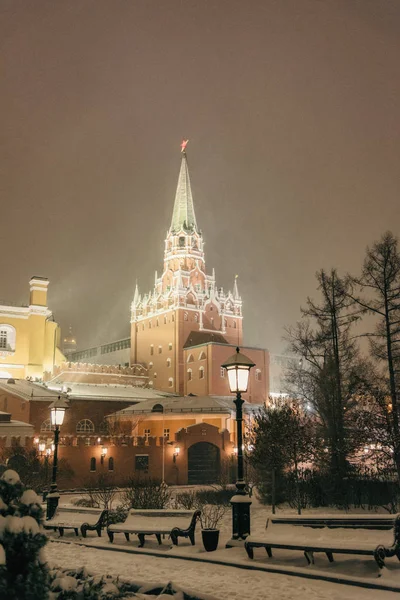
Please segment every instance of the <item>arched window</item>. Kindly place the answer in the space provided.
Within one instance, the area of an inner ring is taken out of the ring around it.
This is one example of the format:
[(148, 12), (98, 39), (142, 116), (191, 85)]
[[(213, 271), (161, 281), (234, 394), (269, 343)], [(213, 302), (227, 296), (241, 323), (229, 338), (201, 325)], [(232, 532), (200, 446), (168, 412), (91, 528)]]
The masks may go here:
[(159, 403), (156, 403), (152, 408), (151, 412), (158, 413), (163, 413), (164, 411), (163, 405)]
[(88, 419), (84, 419), (80, 421), (79, 421), (76, 427), (76, 432), (79, 433), (92, 433), (96, 430), (92, 421)]
[(189, 354), (188, 358), (187, 359), (187, 363), (189, 363), (194, 362), (194, 358), (192, 354)]
[(114, 471), (114, 458), (112, 457), (110, 457), (108, 461), (108, 470), (110, 471)]
[(96, 458), (94, 457), (92, 457), (90, 461), (90, 471), (92, 472), (96, 471)]
[(14, 327), (10, 325), (6, 324), (0, 324), (0, 351), (11, 352), (15, 352), (16, 331)]
[(54, 426), (51, 425), (51, 420), (49, 419), (51, 418), (47, 419), (41, 424), (40, 431), (43, 432), (47, 432), (54, 431)]
[(172, 377), (170, 377), (168, 381), (168, 387), (172, 388), (173, 386), (174, 381)]
[(153, 367), (153, 362), (150, 362), (149, 365), (148, 369), (151, 370)]
[(158, 353), (161, 354), (162, 352), (162, 347), (160, 344), (158, 347)]
[(171, 360), (169, 357), (166, 362), (167, 367), (170, 368), (171, 366)]
[(173, 345), (172, 344), (170, 341), (168, 348), (169, 346), (169, 350), (172, 350)]
[(233, 328), (236, 329), (237, 327), (237, 325), (236, 321), (233, 321)]
[(204, 377), (204, 367), (200, 367), (199, 370), (199, 379), (203, 379)]
[(188, 321), (188, 314), (186, 311), (184, 314), (184, 321)]
[(197, 324), (198, 321), (198, 315), (199, 314), (195, 313), (194, 319)]
[(190, 381), (192, 380), (192, 369), (189, 368), (187, 371), (187, 380)]
[(167, 324), (167, 317), (168, 316), (164, 315), (164, 324)]
[(204, 360), (206, 359), (206, 355), (204, 351), (201, 351), (199, 355), (199, 360)]
[(154, 346), (152, 343), (150, 346), (150, 355), (153, 355), (154, 353)]
[(152, 327), (152, 323), (150, 320), (148, 324), (149, 329), (153, 328)]

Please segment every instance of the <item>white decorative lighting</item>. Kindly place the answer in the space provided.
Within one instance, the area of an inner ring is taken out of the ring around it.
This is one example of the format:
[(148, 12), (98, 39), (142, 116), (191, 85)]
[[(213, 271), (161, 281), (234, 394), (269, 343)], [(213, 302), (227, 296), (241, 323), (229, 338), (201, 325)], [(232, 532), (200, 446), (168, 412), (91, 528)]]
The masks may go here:
[(57, 400), (56, 400), (50, 405), (51, 421), (51, 425), (54, 427), (58, 427), (62, 425), (64, 420), (65, 410), (69, 408), (69, 404), (63, 399), (59, 396)]

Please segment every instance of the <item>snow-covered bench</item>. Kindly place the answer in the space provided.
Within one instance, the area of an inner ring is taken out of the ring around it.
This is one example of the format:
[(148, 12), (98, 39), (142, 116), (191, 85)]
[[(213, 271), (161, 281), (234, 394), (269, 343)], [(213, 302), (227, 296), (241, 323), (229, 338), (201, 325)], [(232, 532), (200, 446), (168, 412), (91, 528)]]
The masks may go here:
[(396, 515), (379, 515), (375, 514), (371, 515), (355, 515), (348, 514), (346, 515), (302, 516), (276, 517), (274, 516), (269, 519), (272, 524), (282, 524), (299, 526), (317, 528), (322, 528), (327, 527), (331, 529), (339, 528), (358, 529), (389, 530), (393, 528)]
[[(376, 544), (375, 540), (361, 540), (358, 531), (355, 540), (350, 540), (345, 538), (341, 539), (341, 530), (338, 526), (333, 532), (328, 526), (321, 536), (321, 531), (296, 531), (293, 527), (285, 525), (268, 528), (264, 534), (251, 536), (246, 539), (245, 548), (250, 559), (254, 558), (254, 548), (265, 548), (268, 556), (272, 558), (272, 549), (298, 550), (303, 552), (309, 564), (314, 564), (314, 553), (324, 553), (330, 562), (333, 562), (333, 554), (348, 554), (373, 556), (380, 569), (385, 566), (385, 558), (395, 556), (400, 560), (400, 515), (396, 515), (391, 521), (393, 529), (393, 540), (379, 540), (385, 543)], [(348, 532), (351, 527), (351, 520), (347, 519), (348, 523), (343, 531)], [(359, 530), (361, 524), (359, 520), (355, 524), (355, 529)], [(368, 521), (366, 529), (372, 529), (372, 524)], [(379, 518), (376, 523), (379, 525)], [(320, 524), (318, 528), (324, 526)]]
[(195, 544), (195, 529), (197, 521), (200, 515), (200, 511), (159, 509), (151, 510), (131, 509), (125, 521), (126, 522), (113, 524), (108, 526), (107, 531), (110, 541), (113, 542), (115, 533), (124, 533), (128, 542), (130, 534), (136, 534), (139, 539), (139, 547), (143, 547), (146, 535), (155, 535), (159, 544), (161, 544), (161, 535), (169, 535), (174, 545), (178, 545), (178, 537), (188, 537), (193, 545)]
[(50, 519), (44, 522), (44, 528), (59, 531), (60, 536), (63, 536), (65, 529), (73, 529), (78, 537), (80, 531), (82, 536), (86, 537), (87, 531), (96, 531), (99, 537), (101, 537), (101, 531), (107, 524), (108, 510), (92, 508), (69, 507), (67, 508), (58, 508), (54, 516)]

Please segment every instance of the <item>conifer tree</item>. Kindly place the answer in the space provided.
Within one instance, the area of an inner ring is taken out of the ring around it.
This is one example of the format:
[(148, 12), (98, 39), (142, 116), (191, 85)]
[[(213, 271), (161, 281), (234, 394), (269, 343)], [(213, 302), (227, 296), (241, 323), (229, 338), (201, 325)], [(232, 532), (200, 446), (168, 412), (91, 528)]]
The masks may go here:
[(25, 489), (15, 471), (9, 469), (5, 471), (0, 479), (0, 599), (5, 600), (46, 600), (48, 596), (48, 571), (41, 552), (48, 539), (40, 529), (43, 513), (38, 496), (34, 491)]

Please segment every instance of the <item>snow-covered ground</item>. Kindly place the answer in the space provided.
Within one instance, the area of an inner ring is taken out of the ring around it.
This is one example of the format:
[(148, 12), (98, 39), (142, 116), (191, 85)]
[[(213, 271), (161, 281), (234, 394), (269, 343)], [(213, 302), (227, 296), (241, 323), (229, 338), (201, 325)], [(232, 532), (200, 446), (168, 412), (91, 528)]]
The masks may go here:
[[(270, 560), (263, 549), (256, 549), (253, 562), (248, 558), (243, 548), (225, 549), (225, 544), (231, 536), (231, 512), (228, 508), (222, 522), (219, 549), (213, 553), (206, 553), (202, 545), (200, 529), (196, 533), (196, 544), (194, 548), (184, 541), (177, 547), (171, 548), (167, 539), (160, 548), (155, 540), (148, 538), (144, 549), (138, 554), (109, 551), (110, 543), (106, 535), (99, 539), (92, 533), (83, 541), (93, 547), (85, 547), (74, 544), (57, 543), (57, 535), (52, 535), (53, 542), (47, 546), (48, 558), (53, 565), (73, 568), (84, 566), (93, 573), (117, 575), (142, 582), (167, 582), (171, 580), (180, 586), (215, 596), (221, 600), (245, 598), (252, 600), (286, 599), (307, 600), (318, 599), (325, 600), (377, 600), (394, 600), (396, 593), (372, 589), (366, 589), (281, 574), (250, 570), (219, 564), (227, 561), (244, 565), (251, 565), (278, 569), (288, 569), (293, 572), (345, 578), (350, 577), (368, 584), (379, 583), (400, 588), (400, 562), (395, 558), (388, 559), (382, 578), (378, 578), (379, 570), (372, 556), (335, 555), (335, 562), (330, 564), (324, 554), (317, 554), (315, 558), (316, 565), (308, 567), (302, 552), (280, 550), (274, 551), (274, 557)], [(376, 545), (380, 543), (391, 544), (392, 532), (363, 530), (329, 530), (328, 536), (342, 543), (349, 540)], [(251, 509), (251, 528), (253, 537), (264, 533), (267, 519), (271, 514), (270, 508), (262, 505), (254, 497)], [(289, 535), (292, 540), (305, 534), (317, 537), (326, 535), (326, 530), (314, 530), (282, 526), (271, 526), (280, 527), (279, 536)], [(137, 549), (138, 543), (134, 535), (128, 543), (122, 534), (117, 534), (112, 546), (122, 550)], [(343, 514), (338, 511), (322, 509), (304, 512), (304, 514)], [(183, 560), (179, 556), (220, 561), (216, 564)], [(64, 541), (79, 542), (72, 532), (65, 532)], [(279, 515), (296, 514), (292, 509), (277, 510)], [(160, 555), (156, 556), (146, 554), (146, 550)], [(93, 546), (100, 546), (105, 549), (97, 550)], [(358, 509), (356, 513), (369, 514)], [(69, 500), (63, 497), (62, 505)]]
[(171, 580), (182, 587), (212, 595), (221, 600), (293, 600), (394, 600), (398, 598), (398, 594), (390, 592), (357, 588), (339, 584), (298, 578), (285, 575), (246, 570), (213, 564), (155, 557), (94, 549), (71, 544), (53, 542), (48, 544), (47, 551), (48, 560), (54, 565), (60, 565), (66, 568), (79, 568), (84, 566), (94, 574), (113, 574), (136, 581), (149, 582), (166, 582)]

